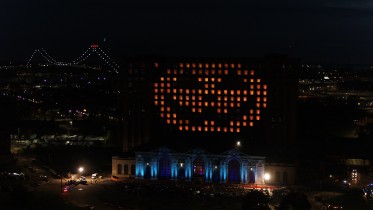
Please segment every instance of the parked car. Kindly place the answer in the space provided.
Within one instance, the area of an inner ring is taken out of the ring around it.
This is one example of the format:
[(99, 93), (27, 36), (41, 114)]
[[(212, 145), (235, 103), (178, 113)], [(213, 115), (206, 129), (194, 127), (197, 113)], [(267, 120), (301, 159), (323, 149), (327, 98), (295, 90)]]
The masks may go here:
[(113, 181), (119, 181), (119, 177), (115, 176), (112, 176), (111, 179)]
[(343, 208), (343, 206), (338, 204), (336, 204), (324, 203), (322, 206), (322, 210), (342, 210)]
[(44, 175), (40, 175), (39, 178), (42, 182), (43, 181), (48, 182), (48, 176)]
[(87, 184), (87, 182), (86, 177), (81, 177), (78, 182), (80, 183), (78, 184)]

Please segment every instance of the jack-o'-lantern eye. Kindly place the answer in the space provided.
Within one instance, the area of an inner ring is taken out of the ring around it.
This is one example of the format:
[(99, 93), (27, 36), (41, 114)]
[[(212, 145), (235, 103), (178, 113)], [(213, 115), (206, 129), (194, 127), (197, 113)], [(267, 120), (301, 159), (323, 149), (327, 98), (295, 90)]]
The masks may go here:
[(154, 104), (158, 107), (159, 116), (165, 119), (165, 123), (175, 127), (179, 130), (183, 131), (218, 132), (224, 132), (239, 133), (246, 127), (251, 127), (261, 120), (262, 110), (267, 107), (268, 97), (268, 86), (256, 73), (254, 69), (246, 69), (239, 63), (180, 63), (173, 68), (163, 69), (161, 74), (157, 80), (153, 83)]

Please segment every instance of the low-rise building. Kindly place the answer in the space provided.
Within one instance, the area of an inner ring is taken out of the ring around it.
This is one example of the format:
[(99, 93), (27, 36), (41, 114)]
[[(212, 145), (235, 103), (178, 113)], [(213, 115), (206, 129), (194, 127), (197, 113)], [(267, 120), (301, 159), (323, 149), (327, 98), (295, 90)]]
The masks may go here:
[(161, 148), (148, 152), (135, 152), (135, 157), (122, 157), (114, 156), (112, 159), (112, 175), (121, 178), (153, 179), (184, 180), (199, 180), (205, 182), (233, 183), (250, 184), (264, 184), (265, 157), (261, 156), (250, 156), (242, 152), (237, 149), (233, 149), (220, 154), (213, 154), (198, 148), (182, 153), (174, 151), (166, 147)]

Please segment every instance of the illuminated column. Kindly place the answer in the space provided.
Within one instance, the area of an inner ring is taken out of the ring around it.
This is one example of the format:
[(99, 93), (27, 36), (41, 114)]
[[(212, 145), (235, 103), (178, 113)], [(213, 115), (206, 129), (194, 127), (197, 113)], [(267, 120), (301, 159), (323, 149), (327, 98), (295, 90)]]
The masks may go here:
[(136, 159), (136, 178), (142, 179), (144, 178), (145, 168), (145, 164), (143, 159)]
[(209, 162), (209, 169), (210, 167), (209, 176), (209, 181), (212, 182), (213, 172), (213, 163), (211, 162)]
[(171, 163), (171, 179), (177, 179), (178, 171), (178, 161), (174, 159), (173, 159)]
[(191, 180), (192, 176), (191, 171), (192, 173), (192, 165), (190, 159), (187, 159), (185, 163), (185, 176), (186, 180)]
[(211, 161), (207, 162), (206, 161), (205, 168), (205, 181), (207, 182), (211, 182), (212, 180), (212, 165)]
[(151, 162), (151, 177), (152, 179), (156, 179), (157, 178), (158, 166), (156, 158), (155, 160), (154, 158)]
[(227, 165), (226, 163), (222, 161), (220, 165), (220, 182), (225, 183), (227, 182)]
[(255, 176), (255, 184), (264, 184), (264, 165), (263, 161), (259, 160), (256, 165)]
[(243, 161), (241, 164), (240, 170), (241, 174), (240, 172), (241, 178), (241, 182), (242, 184), (246, 184), (247, 182), (247, 170), (248, 172), (247, 162)]

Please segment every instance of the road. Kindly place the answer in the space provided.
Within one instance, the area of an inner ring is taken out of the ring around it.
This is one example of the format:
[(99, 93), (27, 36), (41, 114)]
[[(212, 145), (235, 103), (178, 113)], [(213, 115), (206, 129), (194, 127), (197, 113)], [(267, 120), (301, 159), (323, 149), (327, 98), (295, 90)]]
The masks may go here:
[(145, 210), (149, 209), (176, 210), (174, 209), (187, 210), (191, 209), (195, 210), (202, 209), (206, 210), (210, 209), (223, 210), (241, 210), (242, 197), (216, 197), (204, 196), (200, 194), (193, 194), (190, 189), (186, 189), (166, 186), (162, 184), (152, 184), (148, 185), (140, 182), (136, 184), (127, 185), (124, 183), (114, 183), (109, 180), (105, 180), (96, 184), (89, 183), (86, 185), (79, 185), (70, 187), (68, 192), (62, 193), (60, 191), (60, 180), (55, 179), (38, 187), (35, 191), (35, 193), (44, 194), (53, 194), (58, 196), (62, 199), (64, 203), (70, 206), (84, 207), (85, 206), (94, 206), (94, 209), (105, 210), (122, 209), (131, 210), (140, 209)]
[[(61, 179), (50, 179), (49, 183), (44, 184), (38, 187), (35, 191), (35, 193), (46, 194), (53, 194), (58, 196), (66, 203), (72, 206), (82, 207), (89, 206), (94, 206), (94, 209), (110, 210), (114, 209), (104, 205), (103, 199), (100, 199), (100, 193), (105, 192), (109, 185), (111, 185), (110, 181), (104, 180), (98, 184), (92, 184), (90, 183), (86, 185), (80, 184), (75, 186), (75, 185), (68, 186), (68, 192), (61, 192)], [(62, 182), (65, 183), (65, 181)]]

